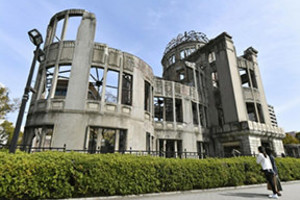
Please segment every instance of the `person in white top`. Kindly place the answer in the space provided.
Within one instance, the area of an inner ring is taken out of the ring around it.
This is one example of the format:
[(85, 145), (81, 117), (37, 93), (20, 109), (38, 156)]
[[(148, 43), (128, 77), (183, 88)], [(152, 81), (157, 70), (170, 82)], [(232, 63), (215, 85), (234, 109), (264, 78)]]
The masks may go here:
[(269, 195), (269, 198), (278, 199), (278, 197), (274, 182), (274, 178), (273, 178), (275, 174), (272, 168), (272, 164), (268, 155), (266, 154), (265, 149), (265, 148), (261, 146), (259, 147), (258, 148), (259, 153), (257, 156), (256, 160), (257, 164), (260, 164), (267, 180), (270, 183), (273, 193), (272, 195)]

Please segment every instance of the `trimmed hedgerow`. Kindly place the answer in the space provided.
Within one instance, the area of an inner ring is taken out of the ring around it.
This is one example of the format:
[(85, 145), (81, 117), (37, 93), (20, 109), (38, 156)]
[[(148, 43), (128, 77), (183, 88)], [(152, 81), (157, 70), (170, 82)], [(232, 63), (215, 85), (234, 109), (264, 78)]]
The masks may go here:
[[(47, 152), (28, 154), (19, 152), (16, 154), (10, 154), (6, 152), (0, 152), (0, 199), (33, 199), (82, 197), (137, 194), (155, 192), (198, 189), (261, 183), (266, 181), (260, 170), (260, 166), (255, 163), (255, 158), (251, 157), (246, 157), (219, 159), (212, 159), (212, 158), (200, 160), (192, 159), (169, 159), (145, 156), (141, 157), (129, 155), (111, 154), (89, 154), (54, 152)], [(276, 158), (281, 180), (285, 181), (300, 179), (300, 159), (286, 158)]]

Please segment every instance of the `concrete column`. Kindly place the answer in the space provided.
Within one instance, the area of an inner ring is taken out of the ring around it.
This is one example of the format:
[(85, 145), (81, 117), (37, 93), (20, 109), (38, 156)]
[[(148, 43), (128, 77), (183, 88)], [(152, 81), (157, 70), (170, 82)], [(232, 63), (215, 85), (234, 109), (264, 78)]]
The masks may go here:
[(68, 85), (67, 98), (66, 96), (65, 108), (73, 110), (85, 110), (85, 104), (87, 97), (89, 80), (89, 76), (91, 64), (93, 53), (94, 41), (96, 22), (94, 14), (85, 12), (83, 15), (81, 23), (78, 30), (75, 45), (72, 65), (71, 69), (71, 73)]
[(174, 143), (174, 149), (176, 153), (175, 154), (175, 158), (179, 157), (178, 156), (178, 151), (177, 144), (177, 140), (175, 140)]
[(214, 49), (218, 51), (216, 54), (216, 65), (218, 74), (221, 96), (222, 106), (224, 114), (224, 119), (225, 123), (240, 121), (247, 121), (247, 114), (245, 105), (244, 100), (240, 77), (238, 70), (237, 63), (237, 58), (234, 46), (230, 36), (227, 33), (223, 33), (215, 39), (216, 44)]
[(115, 151), (119, 151), (119, 141), (120, 131), (118, 130), (116, 130), (115, 135)]

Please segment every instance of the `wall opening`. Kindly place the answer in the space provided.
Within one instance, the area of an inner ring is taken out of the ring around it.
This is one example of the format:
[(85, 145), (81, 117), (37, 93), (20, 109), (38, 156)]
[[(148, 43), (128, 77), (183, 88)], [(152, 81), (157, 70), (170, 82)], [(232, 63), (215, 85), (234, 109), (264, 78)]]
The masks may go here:
[(98, 151), (101, 153), (112, 153), (116, 151), (120, 151), (123, 152), (126, 150), (127, 138), (127, 131), (122, 129), (116, 129), (97, 127), (90, 127), (88, 132), (87, 135), (88, 135), (87, 148), (89, 153), (95, 153)]
[(157, 121), (163, 121), (164, 104), (164, 98), (160, 97), (154, 97), (154, 120)]
[(103, 88), (104, 70), (101, 68), (100, 68), (92, 66), (90, 70), (89, 82), (88, 97), (89, 100), (101, 100), (102, 88)]
[(198, 116), (197, 105), (195, 102), (192, 102), (192, 106), (193, 120), (193, 124), (197, 124), (198, 125), (199, 124), (198, 120)]
[(150, 100), (151, 96), (151, 87), (149, 82), (145, 81), (144, 84), (145, 84), (144, 89), (144, 110), (150, 112), (151, 110), (150, 111), (151, 107), (150, 104), (151, 102)]
[(52, 126), (45, 126), (37, 127), (33, 128), (34, 135), (33, 136), (31, 140), (31, 147), (33, 148), (33, 152), (34, 151), (38, 151), (38, 149), (34, 149), (35, 148), (50, 148), (52, 145), (53, 132), (53, 128), (54, 126), (50, 125)]
[(177, 99), (176, 97), (175, 102), (175, 106), (176, 118), (176, 122), (183, 122), (183, 114), (182, 105), (182, 101), (181, 99)]
[(174, 108), (173, 110), (173, 99), (171, 98), (166, 98), (164, 99), (165, 101), (165, 113), (166, 119), (164, 120), (171, 122), (175, 121), (174, 120), (173, 113)]
[(219, 88), (219, 86), (218, 73), (216, 72), (212, 72), (211, 74), (212, 82), (212, 86), (215, 88)]
[(62, 32), (63, 30), (63, 26), (65, 19), (60, 19), (62, 20), (57, 21), (55, 33), (53, 38), (53, 42), (57, 42), (61, 41)]
[(258, 121), (256, 113), (255, 108), (255, 107), (254, 103), (246, 103), (247, 111), (248, 115), (248, 119), (251, 121), (259, 122)]
[(68, 85), (70, 77), (71, 70), (71, 66), (69, 65), (61, 65), (60, 67), (59, 65), (59, 70), (58, 74), (56, 87), (54, 97), (56, 99), (64, 99), (66, 97), (67, 93)]
[(111, 70), (108, 70), (107, 72), (106, 79), (105, 96), (105, 101), (107, 102), (114, 103), (118, 103), (118, 99), (119, 81), (119, 72)]
[(130, 105), (132, 105), (132, 75), (125, 73), (123, 73), (122, 78), (122, 89), (121, 104)]
[(68, 19), (68, 23), (66, 33), (65, 31), (65, 36), (64, 40), (76, 40), (78, 29), (80, 25), (82, 18), (81, 16), (70, 16)]

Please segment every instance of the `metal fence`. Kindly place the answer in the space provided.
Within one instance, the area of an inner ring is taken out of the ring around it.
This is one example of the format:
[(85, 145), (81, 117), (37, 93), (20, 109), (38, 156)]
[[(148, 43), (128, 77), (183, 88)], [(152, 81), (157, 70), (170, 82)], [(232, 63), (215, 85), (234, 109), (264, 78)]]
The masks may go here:
[[(132, 150), (131, 148), (128, 150), (103, 151), (99, 148), (95, 150), (96, 149), (67, 149), (67, 146), (65, 145), (62, 147), (34, 147), (30, 146), (18, 145), (17, 148), (18, 149), (25, 152), (30, 153), (40, 152), (47, 151), (71, 152), (87, 153), (92, 154), (118, 153), (123, 154), (130, 154), (138, 156), (152, 156), (156, 157), (173, 158), (180, 158), (184, 159), (185, 158), (202, 159), (210, 157), (217, 157), (221, 158), (228, 157), (251, 156), (255, 156), (255, 154), (230, 154), (214, 155), (214, 156), (199, 152), (190, 152), (185, 149), (182, 151), (156, 151), (136, 150)], [(7, 149), (10, 147), (7, 145), (0, 145), (0, 149)]]

